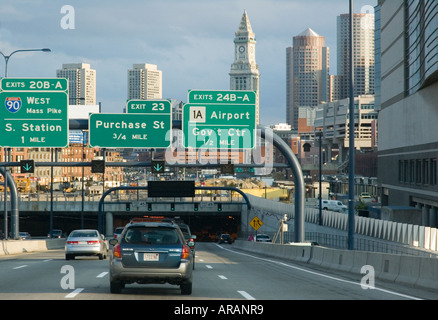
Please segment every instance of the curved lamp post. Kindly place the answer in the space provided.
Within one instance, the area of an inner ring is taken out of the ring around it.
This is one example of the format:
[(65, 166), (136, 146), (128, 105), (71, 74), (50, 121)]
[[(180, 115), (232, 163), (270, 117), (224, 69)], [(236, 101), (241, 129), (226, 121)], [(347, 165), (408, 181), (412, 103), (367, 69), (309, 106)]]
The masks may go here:
[(22, 49), (13, 51), (11, 54), (7, 55), (3, 54), (0, 50), (0, 54), (4, 57), (5, 61), (5, 78), (9, 77), (8, 76), (8, 64), (10, 57), (14, 54), (18, 52), (23, 52), (36, 51), (47, 52), (51, 52), (51, 49), (47, 48), (43, 48), (41, 49)]

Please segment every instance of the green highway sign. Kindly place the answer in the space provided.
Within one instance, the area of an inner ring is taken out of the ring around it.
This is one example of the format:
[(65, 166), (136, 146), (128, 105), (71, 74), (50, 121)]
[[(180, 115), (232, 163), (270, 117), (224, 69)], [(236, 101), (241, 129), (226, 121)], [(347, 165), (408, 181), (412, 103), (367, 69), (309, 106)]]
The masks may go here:
[(126, 113), (146, 113), (154, 115), (155, 114), (171, 114), (172, 110), (171, 109), (171, 104), (169, 100), (128, 100), (126, 107)]
[(242, 149), (255, 149), (256, 110), (256, 91), (244, 91), (232, 90), (228, 91), (220, 90), (189, 90), (188, 95), (188, 103), (183, 106), (183, 115), (182, 128), (184, 135), (184, 146), (190, 148)]
[(232, 149), (251, 149), (255, 148), (256, 111), (255, 105), (212, 104), (210, 105), (192, 104), (191, 103), (183, 105), (183, 113), (182, 130), (184, 134), (184, 147), (189, 148)]
[(199, 104), (230, 104), (235, 105), (239, 104), (250, 105), (256, 105), (256, 91), (242, 91), (234, 90), (226, 91), (204, 90), (189, 90), (188, 95), (188, 103)]
[(41, 79), (25, 78), (2, 78), (0, 81), (0, 91), (68, 91), (68, 80), (65, 78), (45, 78)]
[[(7, 147), (58, 147), (60, 148), (68, 146), (68, 92), (62, 90), (58, 91), (0, 91), (0, 146)], [(8, 79), (2, 79), (2, 85), (6, 84)]]
[(129, 114), (91, 114), (89, 117), (89, 147), (114, 148), (169, 148), (171, 141), (171, 114), (153, 114), (155, 115), (141, 113)]

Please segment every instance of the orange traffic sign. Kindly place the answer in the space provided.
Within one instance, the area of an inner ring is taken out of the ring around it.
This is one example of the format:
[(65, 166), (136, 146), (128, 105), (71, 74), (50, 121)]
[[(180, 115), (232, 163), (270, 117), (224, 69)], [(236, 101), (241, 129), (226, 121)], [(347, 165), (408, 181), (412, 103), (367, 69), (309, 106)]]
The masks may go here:
[(263, 224), (263, 222), (256, 216), (251, 220), (250, 225), (257, 231)]

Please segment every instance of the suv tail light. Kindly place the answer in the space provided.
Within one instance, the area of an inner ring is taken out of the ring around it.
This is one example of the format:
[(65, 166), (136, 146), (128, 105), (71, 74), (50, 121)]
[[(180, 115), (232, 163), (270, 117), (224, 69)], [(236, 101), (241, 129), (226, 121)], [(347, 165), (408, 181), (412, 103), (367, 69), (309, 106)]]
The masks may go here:
[(182, 259), (187, 259), (189, 257), (190, 253), (190, 248), (186, 245), (184, 244), (182, 248), (181, 260)]
[(115, 245), (113, 249), (113, 256), (117, 258), (121, 258), (121, 250), (120, 245), (119, 243)]

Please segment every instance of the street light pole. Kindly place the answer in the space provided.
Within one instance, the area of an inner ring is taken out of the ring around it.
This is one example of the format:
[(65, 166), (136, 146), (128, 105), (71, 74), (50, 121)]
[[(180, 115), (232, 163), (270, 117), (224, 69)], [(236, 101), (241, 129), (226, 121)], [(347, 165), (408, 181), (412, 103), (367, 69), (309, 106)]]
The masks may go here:
[(322, 212), (322, 133), (323, 135), (322, 130), (319, 130), (317, 133), (318, 138), (319, 136), (319, 225), (321, 226), (323, 225)]
[[(9, 77), (8, 76), (8, 64), (10, 57), (16, 53), (21, 52), (36, 51), (47, 52), (51, 52), (51, 49), (47, 48), (43, 48), (41, 49), (22, 49), (16, 50), (9, 54), (10, 55), (5, 55), (4, 53), (0, 51), (0, 54), (4, 57), (5, 61), (5, 78)], [(6, 178), (7, 168), (5, 165), (4, 186), (4, 194), (5, 198), (4, 201), (5, 211), (4, 215), (5, 215), (4, 219), (5, 239), (8, 237), (8, 233), (7, 226), (8, 228), (7, 213), (7, 180)], [(5, 162), (8, 161), (10, 162), (10, 149), (5, 147)], [(7, 161), (6, 157), (7, 158), (6, 154), (8, 153), (7, 149), (9, 150), (9, 158)]]
[(349, 190), (348, 235), (348, 250), (354, 250), (354, 226), (355, 222), (354, 211), (355, 195), (354, 195), (355, 159), (354, 155), (355, 149), (355, 121), (354, 98), (354, 66), (353, 51), (354, 41), (353, 37), (354, 27), (353, 0), (350, 0), (350, 31), (349, 29), (350, 37), (349, 49), (350, 73), (350, 93), (349, 116)]
[(5, 61), (5, 78), (9, 77), (8, 76), (8, 63), (11, 56), (16, 53), (21, 52), (37, 51), (46, 52), (51, 52), (51, 49), (47, 48), (44, 48), (40, 49), (21, 49), (13, 51), (11, 54), (7, 55), (3, 54), (0, 50), (0, 54), (4, 57)]

